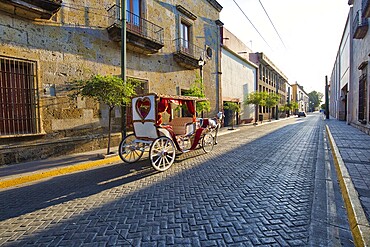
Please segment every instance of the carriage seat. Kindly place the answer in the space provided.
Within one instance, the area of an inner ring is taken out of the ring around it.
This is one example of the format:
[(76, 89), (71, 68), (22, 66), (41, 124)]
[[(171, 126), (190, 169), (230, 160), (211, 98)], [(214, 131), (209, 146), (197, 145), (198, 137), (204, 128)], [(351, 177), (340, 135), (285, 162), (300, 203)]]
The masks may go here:
[(179, 117), (181, 118), (176, 118), (172, 119), (172, 121), (168, 123), (172, 128), (175, 135), (190, 135), (194, 133), (195, 131), (195, 124), (192, 117)]

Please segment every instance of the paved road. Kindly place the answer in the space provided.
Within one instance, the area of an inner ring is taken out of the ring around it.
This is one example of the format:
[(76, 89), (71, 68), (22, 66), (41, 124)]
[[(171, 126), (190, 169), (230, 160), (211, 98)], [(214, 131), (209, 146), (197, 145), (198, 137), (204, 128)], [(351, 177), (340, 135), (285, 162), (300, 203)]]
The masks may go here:
[(325, 136), (323, 121), (319, 115), (313, 115), (306, 118), (297, 118), (256, 127), (252, 126), (243, 127), (240, 131), (219, 138), (219, 143), (211, 153), (205, 154), (200, 150), (179, 156), (171, 169), (163, 173), (156, 173), (146, 161), (128, 165), (118, 164), (78, 173), (53, 178), (17, 188), (0, 190), (0, 245), (7, 246), (188, 246), (353, 246), (343, 205)]

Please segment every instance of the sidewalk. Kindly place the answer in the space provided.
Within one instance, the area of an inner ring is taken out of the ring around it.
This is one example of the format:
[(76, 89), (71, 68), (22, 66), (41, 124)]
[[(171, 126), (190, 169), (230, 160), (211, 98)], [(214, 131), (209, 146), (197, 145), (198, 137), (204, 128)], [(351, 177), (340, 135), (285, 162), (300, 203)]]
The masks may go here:
[(331, 151), (332, 151), (344, 202), (345, 202), (351, 229), (356, 246), (370, 246), (370, 228), (369, 224), (370, 216), (370, 136), (352, 126), (346, 124), (346, 122), (333, 119), (325, 120), (329, 141), (331, 145)]

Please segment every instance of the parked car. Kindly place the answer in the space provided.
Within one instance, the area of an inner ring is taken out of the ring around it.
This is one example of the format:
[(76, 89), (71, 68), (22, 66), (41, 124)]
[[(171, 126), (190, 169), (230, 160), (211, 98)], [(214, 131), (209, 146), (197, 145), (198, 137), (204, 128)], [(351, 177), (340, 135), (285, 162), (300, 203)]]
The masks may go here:
[(302, 111), (303, 112), (298, 112), (298, 117), (302, 117), (300, 116), (305, 117), (306, 117), (306, 113)]

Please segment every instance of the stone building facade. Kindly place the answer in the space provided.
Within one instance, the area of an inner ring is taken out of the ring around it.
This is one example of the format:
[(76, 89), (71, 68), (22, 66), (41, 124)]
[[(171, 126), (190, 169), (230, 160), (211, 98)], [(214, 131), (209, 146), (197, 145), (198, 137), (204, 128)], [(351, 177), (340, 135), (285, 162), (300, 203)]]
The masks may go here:
[(346, 120), (347, 116), (348, 94), (349, 90), (350, 70), (350, 45), (351, 41), (350, 34), (350, 20), (348, 15), (345, 27), (339, 47), (336, 58), (330, 78), (329, 83), (330, 87), (329, 94), (329, 111), (330, 115), (340, 120)]
[[(250, 93), (256, 91), (257, 79), (257, 72), (258, 66), (249, 60), (249, 55), (253, 51), (227, 29), (223, 27), (222, 36), (222, 46), (221, 59), (222, 75), (221, 79), (222, 97), (223, 102), (234, 102), (239, 104), (241, 108), (240, 114), (235, 114), (235, 118), (234, 123), (237, 124), (252, 122), (255, 118), (255, 107), (252, 105), (245, 106), (243, 103), (246, 96)], [(233, 114), (225, 110), (225, 126), (231, 125), (230, 121)]]
[(370, 82), (370, 67), (369, 63), (370, 57), (370, 33), (369, 29), (370, 7), (370, 2), (365, 0), (364, 1), (357, 0), (348, 2), (353, 5), (349, 10), (351, 29), (350, 62), (348, 104), (348, 122), (352, 125), (362, 130), (367, 133), (370, 133)]
[(330, 81), (330, 95), (329, 112), (331, 116), (341, 120), (345, 120), (349, 124), (360, 129), (366, 133), (370, 133), (370, 79), (370, 69), (369, 65), (370, 55), (370, 33), (369, 29), (370, 7), (370, 0), (349, 0), (348, 3), (350, 5), (349, 12), (338, 52), (334, 64)]
[[(106, 147), (108, 110), (106, 106), (85, 98), (71, 101), (69, 97), (70, 89), (70, 82), (76, 79), (86, 79), (96, 74), (121, 76), (121, 22), (119, 1), (108, 0), (75, 1), (69, 0), (22, 0), (18, 1), (0, 1), (0, 86), (1, 104), (0, 115), (0, 165), (102, 148)], [(220, 30), (219, 14), (222, 7), (216, 0), (182, 1), (129, 0), (127, 6), (127, 76), (141, 80), (143, 84), (143, 91), (170, 94), (179, 94), (188, 89), (198, 77), (203, 77), (206, 97), (210, 100), (212, 117), (220, 108)], [(120, 137), (121, 112), (117, 107), (113, 117), (113, 145), (118, 144)]]
[[(288, 79), (278, 67), (274, 65), (272, 61), (262, 52), (259, 52), (250, 54), (250, 60), (258, 65), (258, 77), (257, 90), (260, 92), (276, 93), (280, 95), (280, 101), (278, 107), (271, 108), (271, 118), (285, 117), (285, 111), (280, 112), (278, 108), (279, 107), (285, 105), (287, 99), (286, 84), (288, 81)], [(269, 115), (268, 109), (263, 106), (259, 106), (258, 113), (259, 115), (263, 115), (263, 119), (268, 119)]]

